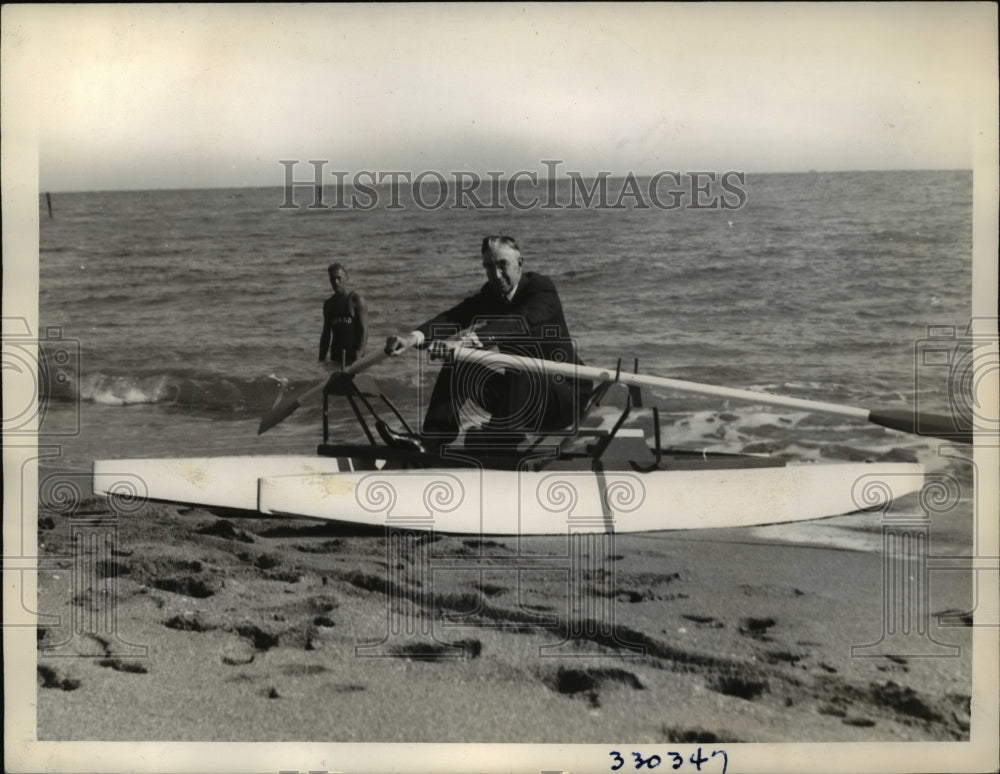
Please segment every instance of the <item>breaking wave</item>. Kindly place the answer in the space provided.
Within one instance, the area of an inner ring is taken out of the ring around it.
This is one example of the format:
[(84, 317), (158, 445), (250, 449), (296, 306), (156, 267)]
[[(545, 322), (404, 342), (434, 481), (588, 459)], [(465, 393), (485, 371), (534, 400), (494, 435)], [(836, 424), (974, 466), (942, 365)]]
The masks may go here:
[(80, 377), (48, 380), (47, 398), (56, 401), (80, 401), (109, 406), (130, 406), (142, 404), (155, 404), (180, 408), (196, 414), (218, 414), (236, 417), (268, 410), (281, 395), (312, 386), (316, 381), (288, 382), (272, 375), (253, 378), (241, 378), (224, 375), (180, 372), (167, 372), (142, 375), (114, 373), (92, 373)]

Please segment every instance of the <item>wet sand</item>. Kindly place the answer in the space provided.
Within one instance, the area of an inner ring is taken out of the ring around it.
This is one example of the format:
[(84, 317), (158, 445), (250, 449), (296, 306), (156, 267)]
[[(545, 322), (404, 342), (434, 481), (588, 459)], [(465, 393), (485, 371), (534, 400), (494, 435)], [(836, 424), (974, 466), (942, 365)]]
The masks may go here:
[[(40, 740), (107, 740), (479, 742), (715, 742), (951, 741), (969, 739), (971, 676), (971, 584), (969, 572), (934, 572), (927, 634), (906, 639), (907, 656), (885, 645), (852, 654), (852, 647), (877, 643), (893, 623), (884, 601), (881, 553), (775, 542), (746, 530), (653, 533), (619, 536), (479, 539), (423, 533), (386, 534), (342, 525), (223, 514), (170, 505), (144, 504), (135, 512), (116, 514), (104, 499), (93, 498), (72, 510), (39, 507), (39, 546), (49, 568), (39, 574), (39, 609), (61, 619), (38, 630), (38, 732)], [(935, 615), (951, 611), (946, 628)]]

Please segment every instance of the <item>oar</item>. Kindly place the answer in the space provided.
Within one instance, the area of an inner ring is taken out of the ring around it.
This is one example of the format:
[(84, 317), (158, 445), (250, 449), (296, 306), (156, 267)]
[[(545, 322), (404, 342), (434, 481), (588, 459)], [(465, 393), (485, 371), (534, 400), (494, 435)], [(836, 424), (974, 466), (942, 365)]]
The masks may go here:
[(542, 369), (549, 374), (596, 381), (617, 381), (627, 385), (657, 387), (692, 393), (702, 394), (861, 419), (878, 425), (911, 434), (938, 437), (949, 441), (972, 444), (972, 427), (956, 427), (956, 420), (949, 416), (896, 409), (878, 410), (810, 400), (641, 374), (609, 371), (605, 369), (518, 356), (456, 346), (452, 354), (459, 360), (534, 370)]
[[(284, 420), (333, 380), (345, 376), (353, 376), (375, 365), (390, 356), (381, 349), (361, 359), (344, 369), (336, 372), (316, 384), (297, 396), (292, 396), (283, 401), (279, 400), (261, 419), (258, 429), (258, 435), (262, 434)], [(450, 338), (443, 340), (443, 343), (451, 347), (457, 347), (464, 337), (469, 336), (485, 325), (485, 321), (479, 321)], [(421, 347), (425, 347), (430, 343), (425, 341)]]
[(261, 419), (258, 430), (258, 435), (262, 434), (284, 420), (322, 389), (332, 380), (345, 375), (355, 375), (375, 365), (388, 357), (384, 351), (378, 350), (355, 362), (341, 371), (336, 372), (316, 384), (297, 396), (292, 396), (275, 404)]

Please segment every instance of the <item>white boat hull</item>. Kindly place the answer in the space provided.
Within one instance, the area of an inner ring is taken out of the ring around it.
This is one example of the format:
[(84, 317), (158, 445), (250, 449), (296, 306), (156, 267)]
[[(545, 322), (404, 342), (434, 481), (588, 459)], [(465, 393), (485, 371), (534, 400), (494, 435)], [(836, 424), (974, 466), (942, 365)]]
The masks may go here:
[(512, 471), (466, 468), (354, 471), (351, 459), (305, 455), (103, 460), (94, 463), (94, 493), (140, 500), (144, 499), (377, 526), (471, 534), (520, 535), (654, 531), (739, 527), (809, 520), (870, 508), (879, 509), (923, 486), (923, 466), (905, 463), (794, 464), (782, 467), (603, 472), (568, 470)]
[(342, 469), (351, 470), (344, 459), (311, 455), (259, 455), (255, 456), (228, 456), (216, 457), (102, 460), (95, 461), (93, 472), (93, 492), (107, 496), (164, 501), (195, 505), (256, 511), (258, 504), (258, 480), (268, 476), (338, 473)]
[(525, 535), (730, 528), (816, 519), (870, 508), (879, 509), (923, 486), (923, 467), (915, 464), (806, 464), (772, 468), (657, 471), (651, 473), (568, 471), (525, 472), (469, 469), (439, 469), (261, 477), (259, 487), (258, 509), (264, 513), (291, 515), (377, 526), (439, 531), (460, 534)]

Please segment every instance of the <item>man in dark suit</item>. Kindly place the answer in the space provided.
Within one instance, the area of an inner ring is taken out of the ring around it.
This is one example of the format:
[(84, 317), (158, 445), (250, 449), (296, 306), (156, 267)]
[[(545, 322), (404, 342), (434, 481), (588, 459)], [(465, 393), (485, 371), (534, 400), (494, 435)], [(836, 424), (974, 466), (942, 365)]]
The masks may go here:
[[(488, 280), (477, 293), (407, 333), (387, 337), (385, 352), (396, 356), (412, 347), (430, 346), (433, 354), (442, 351), (439, 342), (475, 325), (475, 332), (465, 337), (474, 346), (488, 342), (496, 344), (501, 353), (579, 364), (556, 289), (550, 279), (540, 274), (523, 271), (523, 258), (517, 242), (509, 236), (489, 236), (482, 241), (481, 256)], [(476, 413), (463, 413), (463, 406), (468, 399), (491, 415), (486, 427), (497, 441), (522, 438), (525, 432), (552, 432), (572, 426), (577, 418), (578, 389), (575, 381), (531, 371), (509, 369), (499, 370), (479, 364), (446, 362), (435, 384), (424, 420), (423, 439), (435, 447), (456, 439), (463, 418), (476, 418)]]

